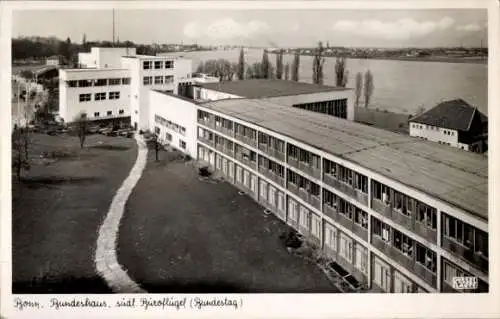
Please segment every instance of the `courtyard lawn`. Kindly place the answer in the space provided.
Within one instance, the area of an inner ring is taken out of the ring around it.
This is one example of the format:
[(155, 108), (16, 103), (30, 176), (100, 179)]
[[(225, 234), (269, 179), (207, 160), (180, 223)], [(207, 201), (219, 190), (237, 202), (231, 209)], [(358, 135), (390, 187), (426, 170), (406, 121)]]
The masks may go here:
[(119, 262), (128, 270), (128, 275), (150, 293), (245, 293), (264, 292), (269, 293), (338, 292), (317, 266), (299, 257), (289, 254), (278, 237), (287, 227), (273, 215), (265, 215), (262, 208), (246, 195), (239, 195), (238, 190), (226, 182), (204, 181), (199, 179), (197, 172), (192, 163), (173, 161), (173, 153), (161, 152), (159, 162), (154, 162), (154, 151), (150, 151), (147, 167), (127, 203), (119, 234), (118, 255)]
[[(12, 185), (13, 281), (13, 293), (109, 293), (110, 291), (103, 280), (98, 277), (94, 267), (94, 256), (98, 229), (106, 214), (116, 191), (128, 174), (136, 159), (137, 149), (135, 140), (124, 138), (95, 135), (87, 137), (86, 148), (80, 150), (78, 138), (66, 135), (52, 136), (34, 133), (32, 137), (33, 143), (30, 150), (31, 170), (25, 173), (21, 184), (14, 176)], [(41, 158), (42, 153), (46, 153), (46, 158)]]

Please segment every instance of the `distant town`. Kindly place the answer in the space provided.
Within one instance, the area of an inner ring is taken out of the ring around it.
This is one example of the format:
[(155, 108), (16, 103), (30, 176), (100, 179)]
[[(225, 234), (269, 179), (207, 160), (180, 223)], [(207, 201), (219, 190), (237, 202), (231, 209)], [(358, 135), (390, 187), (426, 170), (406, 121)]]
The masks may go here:
[[(325, 41), (323, 55), (332, 57), (341, 56), (348, 58), (367, 59), (385, 59), (454, 62), (473, 62), (486, 63), (488, 55), (488, 47), (467, 47), (463, 46), (449, 47), (417, 48), (413, 47), (403, 48), (367, 48), (332, 46)], [(79, 49), (85, 49), (93, 46), (104, 47), (132, 47), (137, 49), (138, 54), (153, 55), (160, 53), (177, 52), (210, 51), (219, 51), (239, 49), (243, 47), (247, 49), (264, 49), (271, 53), (277, 53), (281, 51), (285, 54), (292, 54), (299, 51), (301, 55), (313, 55), (317, 47), (279, 47), (275, 45), (266, 47), (262, 46), (223, 45), (175, 44), (139, 44), (129, 41), (123, 41), (117, 40), (114, 44), (110, 41), (87, 41), (83, 39), (81, 44), (72, 43), (69, 38), (64, 42), (69, 43)], [(59, 54), (60, 43), (65, 41), (52, 37), (20, 37), (13, 40), (13, 63), (31, 63), (41, 60), (45, 61), (46, 57)], [(29, 48), (29, 56), (23, 53)]]

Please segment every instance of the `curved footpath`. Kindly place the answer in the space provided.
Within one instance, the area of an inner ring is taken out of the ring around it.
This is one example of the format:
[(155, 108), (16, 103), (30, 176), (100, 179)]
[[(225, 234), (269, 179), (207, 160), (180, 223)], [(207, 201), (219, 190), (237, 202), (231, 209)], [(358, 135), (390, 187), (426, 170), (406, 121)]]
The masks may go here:
[(123, 215), (126, 202), (136, 184), (139, 180), (146, 165), (148, 148), (141, 135), (136, 134), (134, 137), (138, 145), (138, 153), (136, 161), (128, 176), (118, 190), (114, 197), (106, 217), (100, 228), (95, 257), (95, 266), (98, 273), (115, 293), (147, 293), (141, 287), (128, 276), (127, 272), (118, 262), (116, 252), (116, 239), (118, 234), (120, 222)]

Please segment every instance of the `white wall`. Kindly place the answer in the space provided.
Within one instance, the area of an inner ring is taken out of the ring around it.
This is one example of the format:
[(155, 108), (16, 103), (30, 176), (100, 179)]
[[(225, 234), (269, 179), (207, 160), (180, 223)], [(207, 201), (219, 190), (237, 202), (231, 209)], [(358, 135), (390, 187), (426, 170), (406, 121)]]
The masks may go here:
[(93, 68), (97, 67), (97, 54), (95, 51), (95, 50), (88, 53), (78, 53), (78, 62), (82, 67)]
[[(197, 134), (197, 105), (185, 100), (162, 93), (153, 91), (149, 91), (150, 112), (150, 131), (154, 133), (155, 126), (160, 128), (160, 132), (159, 137), (161, 142), (167, 144), (165, 137), (167, 132), (172, 135), (172, 141), (167, 143), (180, 150), (179, 144), (179, 140), (182, 140), (186, 142), (186, 150), (181, 150), (195, 159), (197, 150), (196, 146)], [(162, 117), (186, 128), (186, 133), (183, 135), (158, 123), (155, 123), (155, 114), (162, 116)]]
[(196, 87), (194, 89), (194, 98), (198, 100), (197, 98), (197, 93), (199, 90), (200, 94), (200, 98), (199, 100), (203, 100), (214, 101), (223, 99), (240, 98), (244, 98), (241, 96), (218, 91), (204, 88), (200, 88)]
[[(59, 90), (60, 94), (59, 103), (59, 113), (62, 119), (66, 122), (71, 122), (81, 112), (86, 112), (89, 119), (97, 119), (110, 118), (107, 114), (108, 110), (112, 112), (112, 118), (130, 116), (130, 85), (115, 85), (82, 87), (69, 87), (66, 81), (76, 80), (108, 78), (127, 78), (131, 76), (128, 70), (113, 70), (107, 69), (103, 70), (95, 69), (90, 70), (80, 69), (74, 70), (60, 70), (59, 75)], [(86, 94), (91, 93), (91, 101), (87, 102), (80, 102), (79, 99), (80, 94)], [(95, 93), (100, 93), (102, 92), (106, 93), (106, 100), (95, 101)], [(120, 92), (119, 99), (109, 100), (109, 92)], [(94, 117), (94, 112), (99, 112), (99, 117)], [(123, 110), (124, 114), (119, 114), (119, 110)]]
[(92, 68), (121, 68), (121, 62), (120, 58), (123, 56), (136, 56), (136, 48), (105, 48), (93, 47), (89, 53), (78, 53), (79, 62), (83, 67)]
[(409, 123), (410, 136), (420, 137), (431, 141), (444, 143), (450, 145), (454, 147), (460, 147), (458, 140), (458, 131), (456, 130), (447, 129), (413, 122)]
[[(171, 90), (176, 95), (178, 90), (177, 84), (181, 78), (187, 78), (191, 71), (190, 67), (191, 65), (191, 60), (175, 59), (168, 57), (140, 56), (136, 58), (122, 58), (122, 66), (130, 69), (132, 79), (131, 84), (132, 89), (131, 92), (132, 99), (131, 104), (131, 121), (133, 126), (136, 121), (138, 129), (146, 130), (150, 128), (149, 120), (151, 118), (149, 110), (149, 96), (148, 92), (151, 90), (160, 90), (164, 91)], [(174, 67), (169, 69), (151, 69), (143, 70), (143, 64), (144, 61), (174, 61)], [(154, 84), (154, 77), (156, 76), (173, 76), (175, 80), (171, 83)], [(148, 85), (144, 85), (143, 79), (147, 76), (152, 76), (153, 84)]]
[(46, 61), (46, 65), (54, 66), (58, 66), (59, 64), (59, 60), (57, 59), (47, 59)]

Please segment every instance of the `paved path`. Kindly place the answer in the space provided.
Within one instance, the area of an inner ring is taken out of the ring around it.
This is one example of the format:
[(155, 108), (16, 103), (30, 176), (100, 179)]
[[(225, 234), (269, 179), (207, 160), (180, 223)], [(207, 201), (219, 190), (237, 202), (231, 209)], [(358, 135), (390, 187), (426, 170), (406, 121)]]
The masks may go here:
[(99, 234), (95, 257), (95, 264), (98, 274), (102, 277), (113, 291), (117, 293), (147, 293), (141, 287), (128, 276), (127, 272), (118, 262), (116, 252), (116, 239), (118, 234), (120, 222), (123, 215), (126, 202), (136, 184), (139, 180), (146, 165), (148, 149), (141, 135), (134, 135), (138, 145), (138, 155), (135, 163), (129, 175), (125, 180), (115, 195), (112, 202), (107, 215), (99, 230)]

